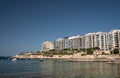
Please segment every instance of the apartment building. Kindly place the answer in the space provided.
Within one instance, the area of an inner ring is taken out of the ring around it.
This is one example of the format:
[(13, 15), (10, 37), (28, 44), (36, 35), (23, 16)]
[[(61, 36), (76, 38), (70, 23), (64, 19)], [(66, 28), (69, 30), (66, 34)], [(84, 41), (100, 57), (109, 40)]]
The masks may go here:
[(116, 49), (114, 48), (120, 49), (120, 30), (113, 30), (109, 32), (109, 49), (111, 50)]
[(55, 50), (59, 51), (65, 49), (65, 48), (69, 48), (69, 44), (68, 46), (69, 42), (68, 37), (65, 37), (57, 39), (56, 40), (54, 43), (54, 46)]
[(78, 35), (79, 36), (73, 36), (68, 38), (69, 42), (69, 48), (72, 49), (78, 49), (78, 51), (81, 47), (82, 49), (82, 37)]
[(53, 43), (49, 41), (45, 41), (47, 42), (43, 42), (42, 47), (42, 51), (48, 51), (52, 49), (54, 49)]
[(90, 48), (99, 47), (101, 51), (102, 50), (108, 50), (108, 34), (104, 32), (98, 32), (96, 33), (91, 33), (85, 34), (85, 36), (83, 38), (83, 48), (87, 48), (85, 49)]
[[(54, 49), (58, 51), (62, 50), (66, 48), (72, 49), (76, 49), (87, 48), (85, 49), (90, 48), (99, 47), (101, 51), (102, 50), (111, 50), (116, 49), (114, 48), (120, 49), (120, 30), (113, 30), (108, 33), (106, 32), (98, 32), (85, 34), (84, 36), (79, 36), (79, 35), (77, 36), (65, 37), (57, 39), (56, 40), (54, 43)], [(52, 45), (52, 43), (48, 42), (44, 42), (43, 45), (43, 51), (48, 51)], [(53, 47), (52, 48), (53, 50)]]
[(85, 49), (90, 48), (96, 47), (95, 43), (96, 37), (96, 33), (87, 33), (89, 34), (85, 34), (85, 36), (83, 36), (82, 40), (83, 38), (82, 42), (83, 40), (82, 44), (83, 42), (83, 48), (87, 48)]
[(97, 32), (96, 34), (96, 38), (95, 47), (99, 47), (101, 51), (102, 50), (108, 50), (109, 49), (108, 44), (108, 33), (104, 32)]
[(59, 51), (66, 48), (73, 49), (78, 49), (82, 48), (82, 37), (80, 36), (72, 36), (70, 37), (65, 37), (57, 39), (54, 44), (55, 50), (58, 50)]

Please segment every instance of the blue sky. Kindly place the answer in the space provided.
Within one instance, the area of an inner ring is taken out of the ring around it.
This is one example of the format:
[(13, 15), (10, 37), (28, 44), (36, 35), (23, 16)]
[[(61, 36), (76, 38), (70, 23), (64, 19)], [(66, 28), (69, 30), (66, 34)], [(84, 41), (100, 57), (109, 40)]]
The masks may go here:
[(68, 36), (79, 35), (83, 35), (90, 32), (95, 32), (100, 31), (107, 32), (113, 29), (120, 29), (120, 0), (0, 0), (0, 56), (5, 55), (3, 56), (14, 55), (20, 52), (35, 51), (41, 50), (41, 46), (42, 42), (47, 41), (53, 41), (58, 38)]

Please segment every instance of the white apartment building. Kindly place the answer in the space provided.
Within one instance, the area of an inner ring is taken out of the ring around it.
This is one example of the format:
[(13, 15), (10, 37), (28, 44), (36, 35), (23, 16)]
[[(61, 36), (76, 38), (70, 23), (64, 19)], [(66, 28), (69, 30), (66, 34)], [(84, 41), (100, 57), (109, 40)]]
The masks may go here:
[(69, 48), (68, 43), (69, 45), (68, 38), (69, 37), (63, 37), (65, 38), (61, 38), (57, 39), (54, 43), (54, 46), (55, 50), (59, 51), (65, 49), (65, 48)]
[(52, 49), (54, 49), (53, 43), (49, 41), (45, 41), (47, 42), (43, 42), (42, 47), (42, 51), (48, 51)]
[(104, 32), (98, 32), (96, 33), (91, 33), (85, 34), (85, 36), (83, 38), (83, 48), (87, 48), (85, 49), (90, 48), (99, 47), (101, 51), (102, 50), (108, 50), (108, 34)]
[(116, 49), (114, 48), (120, 49), (120, 30), (113, 30), (109, 32), (109, 49), (111, 50)]
[[(120, 49), (120, 30), (113, 30), (108, 33), (104, 32), (102, 32), (90, 33), (86, 34), (83, 36), (78, 36), (80, 35), (77, 36), (65, 37), (57, 39), (56, 40), (54, 43), (54, 46), (55, 50), (59, 51), (64, 49), (67, 48), (74, 50), (72, 49), (78, 49), (78, 50), (82, 48), (87, 48), (85, 49), (90, 48), (92, 48), (99, 47), (101, 51), (102, 50), (111, 50), (116, 49), (114, 48)], [(53, 44), (51, 42), (47, 41), (43, 43), (42, 47), (43, 51), (50, 51), (48, 50), (53, 49)]]
[(80, 36), (74, 36), (70, 37), (66, 37), (57, 39), (54, 44), (55, 46), (54, 45), (55, 50), (59, 50), (58, 51), (62, 50), (66, 48), (73, 49), (78, 49), (82, 48), (82, 37)]
[(108, 50), (109, 49), (108, 44), (108, 33), (104, 32), (98, 32), (96, 33), (96, 37), (95, 41), (96, 39), (95, 46), (95, 47), (99, 47), (101, 51), (102, 50)]
[(92, 48), (96, 46), (95, 43), (96, 37), (96, 33), (87, 33), (89, 34), (84, 34), (86, 35), (82, 37), (84, 38), (81, 39), (83, 39), (82, 44), (83, 42), (83, 48)]
[(69, 48), (72, 49), (78, 49), (78, 51), (81, 47), (82, 49), (82, 37), (78, 35), (79, 36), (73, 36), (68, 38), (69, 42)]
[(63, 49), (63, 40), (65, 39), (62, 38), (60, 38), (56, 40), (54, 44), (54, 46), (55, 50), (59, 51)]

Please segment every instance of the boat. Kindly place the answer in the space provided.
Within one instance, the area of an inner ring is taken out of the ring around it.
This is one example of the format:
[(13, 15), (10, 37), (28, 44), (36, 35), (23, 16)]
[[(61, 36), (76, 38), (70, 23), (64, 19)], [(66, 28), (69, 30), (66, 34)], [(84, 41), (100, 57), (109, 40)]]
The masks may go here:
[(16, 61), (18, 59), (14, 58), (13, 57), (12, 61)]
[(39, 59), (39, 61), (45, 61), (43, 59)]

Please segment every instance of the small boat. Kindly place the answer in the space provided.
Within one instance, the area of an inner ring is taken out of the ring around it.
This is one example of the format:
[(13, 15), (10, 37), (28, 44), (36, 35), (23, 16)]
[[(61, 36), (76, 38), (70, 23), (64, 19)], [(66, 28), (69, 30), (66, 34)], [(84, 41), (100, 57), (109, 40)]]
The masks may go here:
[(16, 61), (18, 59), (14, 58), (13, 57), (12, 61)]
[(45, 61), (43, 59), (39, 59), (39, 61)]

